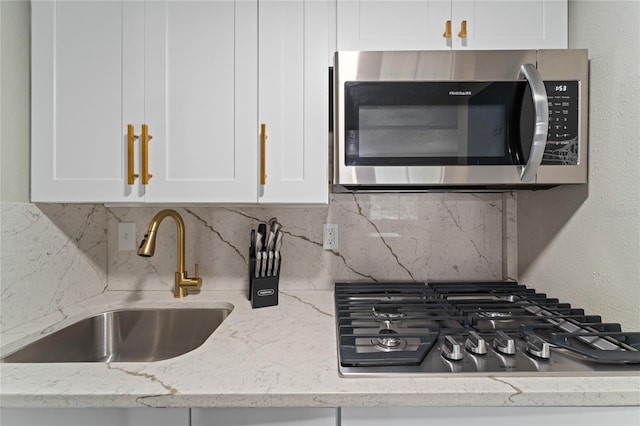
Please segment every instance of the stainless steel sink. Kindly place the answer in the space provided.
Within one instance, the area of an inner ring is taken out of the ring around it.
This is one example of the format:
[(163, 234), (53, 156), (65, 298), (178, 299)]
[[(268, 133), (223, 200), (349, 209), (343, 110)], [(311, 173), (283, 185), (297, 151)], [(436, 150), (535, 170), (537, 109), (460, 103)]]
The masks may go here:
[(107, 311), (81, 320), (32, 343), (0, 359), (4, 363), (49, 363), (72, 362), (141, 362), (158, 361), (182, 355), (199, 347), (228, 316), (233, 308), (183, 308), (177, 309), (163, 308), (161, 309), (140, 309)]

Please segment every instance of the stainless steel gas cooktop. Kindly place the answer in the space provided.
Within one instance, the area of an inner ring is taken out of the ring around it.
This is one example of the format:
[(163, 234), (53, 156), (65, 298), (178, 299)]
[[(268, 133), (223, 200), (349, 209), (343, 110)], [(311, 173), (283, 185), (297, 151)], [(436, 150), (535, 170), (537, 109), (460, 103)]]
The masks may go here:
[(392, 282), (376, 283), (340, 282), (335, 284), (335, 293), (339, 370), (342, 376), (379, 376), (466, 373), (571, 374), (626, 374), (640, 371), (640, 332), (624, 333), (618, 324), (603, 323), (599, 316), (586, 315), (584, 311), (513, 282), (441, 282), (417, 283)]

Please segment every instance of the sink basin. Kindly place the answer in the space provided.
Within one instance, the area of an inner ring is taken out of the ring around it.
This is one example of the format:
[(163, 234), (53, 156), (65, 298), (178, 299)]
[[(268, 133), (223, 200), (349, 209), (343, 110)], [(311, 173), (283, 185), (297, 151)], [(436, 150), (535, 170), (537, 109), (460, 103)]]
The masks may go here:
[(0, 362), (7, 363), (50, 363), (73, 362), (143, 362), (158, 361), (175, 357), (191, 351), (202, 345), (205, 341), (225, 319), (233, 308), (183, 308), (177, 309), (163, 308), (161, 309), (139, 309), (107, 311), (81, 320), (32, 343), (2, 358)]

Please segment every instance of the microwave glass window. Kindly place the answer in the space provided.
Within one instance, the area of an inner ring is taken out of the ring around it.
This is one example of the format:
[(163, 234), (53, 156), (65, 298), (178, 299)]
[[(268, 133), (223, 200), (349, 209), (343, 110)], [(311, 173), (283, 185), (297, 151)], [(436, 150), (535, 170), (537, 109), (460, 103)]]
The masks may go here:
[[(483, 165), (522, 164), (521, 147), (509, 145), (514, 138), (520, 140), (521, 114), (525, 85), (515, 82), (484, 83), (418, 82), (351, 82), (345, 84), (345, 161), (347, 165), (403, 165), (421, 164), (442, 165), (459, 164), (463, 165), (476, 164)], [(449, 93), (464, 93), (465, 95), (453, 95)]]
[[(450, 105), (430, 105), (414, 106), (401, 105), (397, 106), (360, 106), (359, 111), (359, 157), (405, 157), (501, 157), (507, 154), (505, 146), (506, 136), (505, 109), (503, 105), (475, 105), (471, 107)], [(391, 139), (397, 143), (390, 144)]]

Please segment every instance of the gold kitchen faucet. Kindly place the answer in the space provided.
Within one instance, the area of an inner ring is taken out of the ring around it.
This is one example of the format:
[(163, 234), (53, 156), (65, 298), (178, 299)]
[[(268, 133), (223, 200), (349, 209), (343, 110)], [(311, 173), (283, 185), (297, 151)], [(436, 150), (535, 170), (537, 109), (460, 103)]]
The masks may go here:
[(199, 270), (197, 262), (195, 265), (195, 277), (188, 277), (185, 268), (185, 227), (184, 222), (179, 213), (171, 209), (166, 209), (159, 212), (152, 218), (147, 232), (138, 250), (137, 255), (144, 257), (150, 257), (154, 255), (157, 230), (162, 220), (168, 216), (173, 218), (177, 227), (177, 270), (175, 274), (174, 298), (178, 298), (187, 297), (189, 289), (199, 289), (202, 284), (202, 279), (199, 275)]

